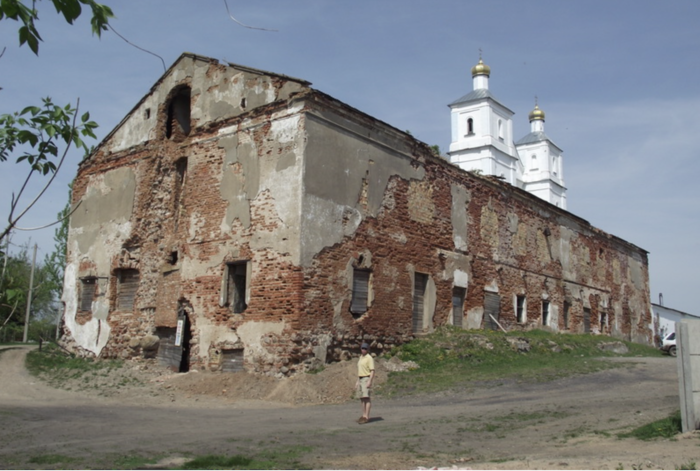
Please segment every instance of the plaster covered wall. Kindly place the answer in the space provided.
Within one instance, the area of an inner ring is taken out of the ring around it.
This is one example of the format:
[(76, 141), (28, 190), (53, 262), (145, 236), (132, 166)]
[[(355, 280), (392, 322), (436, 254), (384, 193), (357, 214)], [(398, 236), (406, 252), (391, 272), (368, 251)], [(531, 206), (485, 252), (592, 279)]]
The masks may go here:
[[(112, 257), (121, 250), (121, 245), (130, 233), (136, 183), (136, 177), (132, 167), (122, 167), (89, 177), (84, 189), (77, 184), (73, 192), (83, 191), (71, 216), (67, 245), (68, 263), (65, 272), (64, 288), (62, 300), (65, 304), (64, 322), (77, 344), (93, 353), (98, 354), (106, 344), (110, 333), (110, 327), (107, 318), (109, 313), (108, 282)], [(85, 277), (96, 277), (97, 291), (89, 315), (79, 318), (78, 313), (81, 279)]]

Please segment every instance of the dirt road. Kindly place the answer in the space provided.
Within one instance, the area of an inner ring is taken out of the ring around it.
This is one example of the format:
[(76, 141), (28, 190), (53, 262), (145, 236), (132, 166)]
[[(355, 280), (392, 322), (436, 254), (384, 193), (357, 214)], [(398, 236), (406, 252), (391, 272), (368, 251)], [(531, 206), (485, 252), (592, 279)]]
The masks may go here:
[(240, 400), (230, 401), (173, 390), (168, 379), (152, 386), (160, 391), (134, 389), (111, 397), (53, 389), (29, 376), (23, 365), (27, 349), (11, 349), (0, 354), (0, 468), (52, 468), (37, 457), (56, 455), (75, 457), (75, 468), (111, 468), (120, 456), (174, 457), (189, 454), (253, 455), (263, 450), (306, 449), (299, 460), (306, 466), (321, 469), (412, 469), (435, 466), (482, 469), (674, 469), (700, 462), (700, 434), (687, 434), (678, 439), (647, 442), (616, 438), (615, 433), (665, 417), (679, 408), (678, 387), (674, 357), (619, 359), (620, 368), (539, 384), (486, 384), (456, 393), (374, 401), (373, 422), (358, 426), (359, 406), (354, 401), (337, 405), (294, 406), (280, 402)]

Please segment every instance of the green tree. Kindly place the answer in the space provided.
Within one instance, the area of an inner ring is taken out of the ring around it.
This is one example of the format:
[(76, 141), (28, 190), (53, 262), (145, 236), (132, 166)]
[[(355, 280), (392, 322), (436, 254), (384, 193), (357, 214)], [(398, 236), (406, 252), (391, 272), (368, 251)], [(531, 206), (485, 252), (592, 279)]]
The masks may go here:
[[(78, 104), (61, 106), (54, 104), (50, 98), (44, 98), (40, 106), (27, 106), (21, 111), (0, 115), (0, 163), (14, 158), (16, 163), (29, 164), (25, 168), (26, 176), (17, 192), (12, 194), (8, 219), (5, 227), (0, 226), (0, 243), (16, 227), (18, 222), (37, 202), (52, 183), (71, 146), (81, 149), (87, 153), (89, 148), (81, 139), (85, 137), (95, 138), (94, 130), (97, 125), (86, 112), (78, 117)], [(32, 0), (31, 5), (21, 0), (0, 0), (0, 20), (13, 20), (19, 23), (18, 33), (20, 47), (26, 43), (34, 54), (38, 54), (41, 37), (37, 27), (40, 0)], [(109, 25), (109, 20), (115, 16), (110, 8), (93, 0), (50, 0), (56, 11), (71, 25), (82, 13), (82, 6), (91, 8), (91, 24), (93, 33), (99, 36)], [(36, 174), (50, 176), (36, 197), (24, 207), (19, 206), (20, 199), (27, 188), (30, 180)]]
[[(88, 153), (90, 148), (82, 141), (85, 137), (95, 138), (96, 123), (90, 120), (89, 113), (78, 114), (79, 101), (74, 105), (57, 105), (49, 98), (44, 98), (39, 106), (28, 106), (20, 111), (0, 115), (0, 163), (12, 160), (21, 166), (20, 175), (27, 174), (22, 180), (18, 179), (21, 185), (17, 191), (12, 193), (9, 215), (6, 226), (0, 225), (0, 244), (9, 247), (9, 236), (19, 221), (39, 200), (51, 184), (64, 161), (71, 145)], [(24, 322), (31, 267), (25, 246), (18, 254), (12, 255), (8, 250), (0, 251), (0, 340), (15, 340)], [(65, 254), (65, 242), (68, 210), (64, 210), (58, 221), (63, 223), (56, 233), (57, 251), (45, 264), (35, 268), (31, 314), (34, 326), (50, 326), (55, 310), (53, 306), (60, 290)], [(41, 38), (38, 27), (39, 17), (39, 5), (46, 5), (50, 1), (32, 0), (0, 0), (0, 21), (15, 20), (18, 24), (19, 46), (27, 45), (34, 54), (38, 55)], [(62, 15), (67, 23), (71, 24), (81, 16), (84, 6), (89, 7), (92, 32), (98, 36), (109, 27), (109, 21), (115, 16), (110, 8), (93, 0), (50, 0), (57, 13)], [(20, 200), (34, 175), (49, 177), (42, 188), (29, 204), (20, 206)], [(47, 335), (43, 328), (30, 328), (30, 338)]]
[[(39, 43), (42, 39), (35, 24), (39, 19), (39, 12), (37, 8), (38, 0), (32, 0), (30, 9), (22, 0), (0, 0), (0, 20), (11, 19), (21, 23), (18, 33), (20, 46), (27, 44), (34, 53), (38, 55), (39, 49)], [(62, 14), (67, 22), (71, 25), (82, 13), (82, 4), (92, 9), (91, 25), (93, 33), (100, 37), (102, 32), (108, 28), (109, 20), (114, 17), (112, 10), (107, 6), (98, 3), (93, 0), (51, 0), (58, 14)]]
[[(0, 255), (1, 270), (0, 275), (0, 342), (22, 341), (31, 270), (31, 261), (29, 255), (28, 245), (24, 245), (17, 254), (11, 254), (7, 251)], [(55, 296), (50, 283), (50, 274), (43, 265), (37, 265), (34, 272), (34, 286), (32, 292), (32, 301), (30, 313), (30, 325), (37, 323), (37, 327), (52, 325), (55, 330)], [(30, 331), (30, 339), (38, 340), (40, 334), (44, 339), (51, 335), (48, 329), (39, 329), (35, 328)]]
[[(41, 107), (30, 106), (17, 113), (0, 115), (0, 162), (5, 162), (12, 154), (19, 154), (16, 158), (16, 163), (26, 162), (29, 166), (22, 184), (18, 192), (12, 194), (8, 219), (5, 227), (0, 233), (0, 242), (16, 227), (19, 221), (38, 201), (51, 184), (64, 161), (71, 145), (84, 150), (86, 154), (90, 149), (80, 136), (95, 138), (94, 130), (98, 125), (90, 119), (89, 113), (84, 113), (78, 122), (77, 109), (67, 105), (63, 107), (53, 104), (50, 98), (45, 98)], [(52, 174), (43, 187), (30, 203), (21, 208), (19, 202), (31, 179), (37, 173), (41, 175)]]
[(47, 272), (49, 285), (57, 301), (61, 297), (63, 286), (63, 279), (66, 262), (67, 246), (67, 242), (71, 209), (72, 182), (69, 186), (69, 202), (58, 214), (56, 219), (60, 222), (54, 232), (54, 251), (46, 256), (44, 260), (44, 268)]

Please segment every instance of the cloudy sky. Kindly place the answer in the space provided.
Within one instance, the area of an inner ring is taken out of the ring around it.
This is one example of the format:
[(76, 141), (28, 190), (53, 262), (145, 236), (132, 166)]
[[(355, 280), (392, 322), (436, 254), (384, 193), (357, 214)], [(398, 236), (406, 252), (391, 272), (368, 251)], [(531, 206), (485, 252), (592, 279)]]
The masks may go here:
[[(18, 110), (47, 96), (62, 104), (80, 100), (80, 108), (100, 124), (97, 135), (100, 140), (124, 117), (182, 52), (190, 52), (311, 81), (313, 87), (446, 151), (450, 140), (449, 103), (472, 90), (470, 68), (478, 62), (480, 48), (485, 62), (491, 67), (490, 90), (515, 113), (514, 128), (517, 139), (530, 132), (527, 117), (536, 97), (546, 115), (545, 131), (564, 151), (564, 176), (568, 192), (568, 210), (600, 228), (649, 251), (652, 302), (663, 292), (665, 306), (700, 315), (700, 309), (693, 298), (698, 277), (693, 270), (700, 267), (700, 191), (696, 182), (700, 167), (700, 3), (696, 0), (539, 1), (395, 0), (227, 0), (231, 14), (241, 23), (274, 31), (244, 28), (229, 17), (224, 0), (101, 0), (115, 11), (114, 30), (130, 42), (107, 30), (101, 39), (91, 36), (87, 17), (69, 27), (46, 0), (40, 3), (39, 31), (44, 39), (37, 58), (25, 47), (18, 47), (16, 23), (9, 21), (0, 22), (0, 47), (7, 47), (0, 61), (0, 114)], [(48, 223), (67, 202), (67, 184), (74, 178), (81, 155), (76, 151), (41, 204), (22, 221), (24, 228)], [(6, 220), (11, 192), (18, 191), (24, 167), (8, 162), (0, 164), (0, 221)], [(53, 250), (53, 228), (15, 235), (13, 243), (20, 244), (30, 239), (39, 244), (39, 258)]]

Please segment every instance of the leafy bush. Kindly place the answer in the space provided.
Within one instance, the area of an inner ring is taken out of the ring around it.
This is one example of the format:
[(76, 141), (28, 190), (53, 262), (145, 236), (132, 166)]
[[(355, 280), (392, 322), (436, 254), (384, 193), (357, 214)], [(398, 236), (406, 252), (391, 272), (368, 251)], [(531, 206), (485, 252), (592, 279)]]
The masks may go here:
[(618, 434), (618, 438), (635, 438), (646, 441), (661, 438), (672, 438), (676, 435), (682, 432), (682, 421), (679, 410), (672, 414), (668, 417), (639, 427), (629, 432)]

